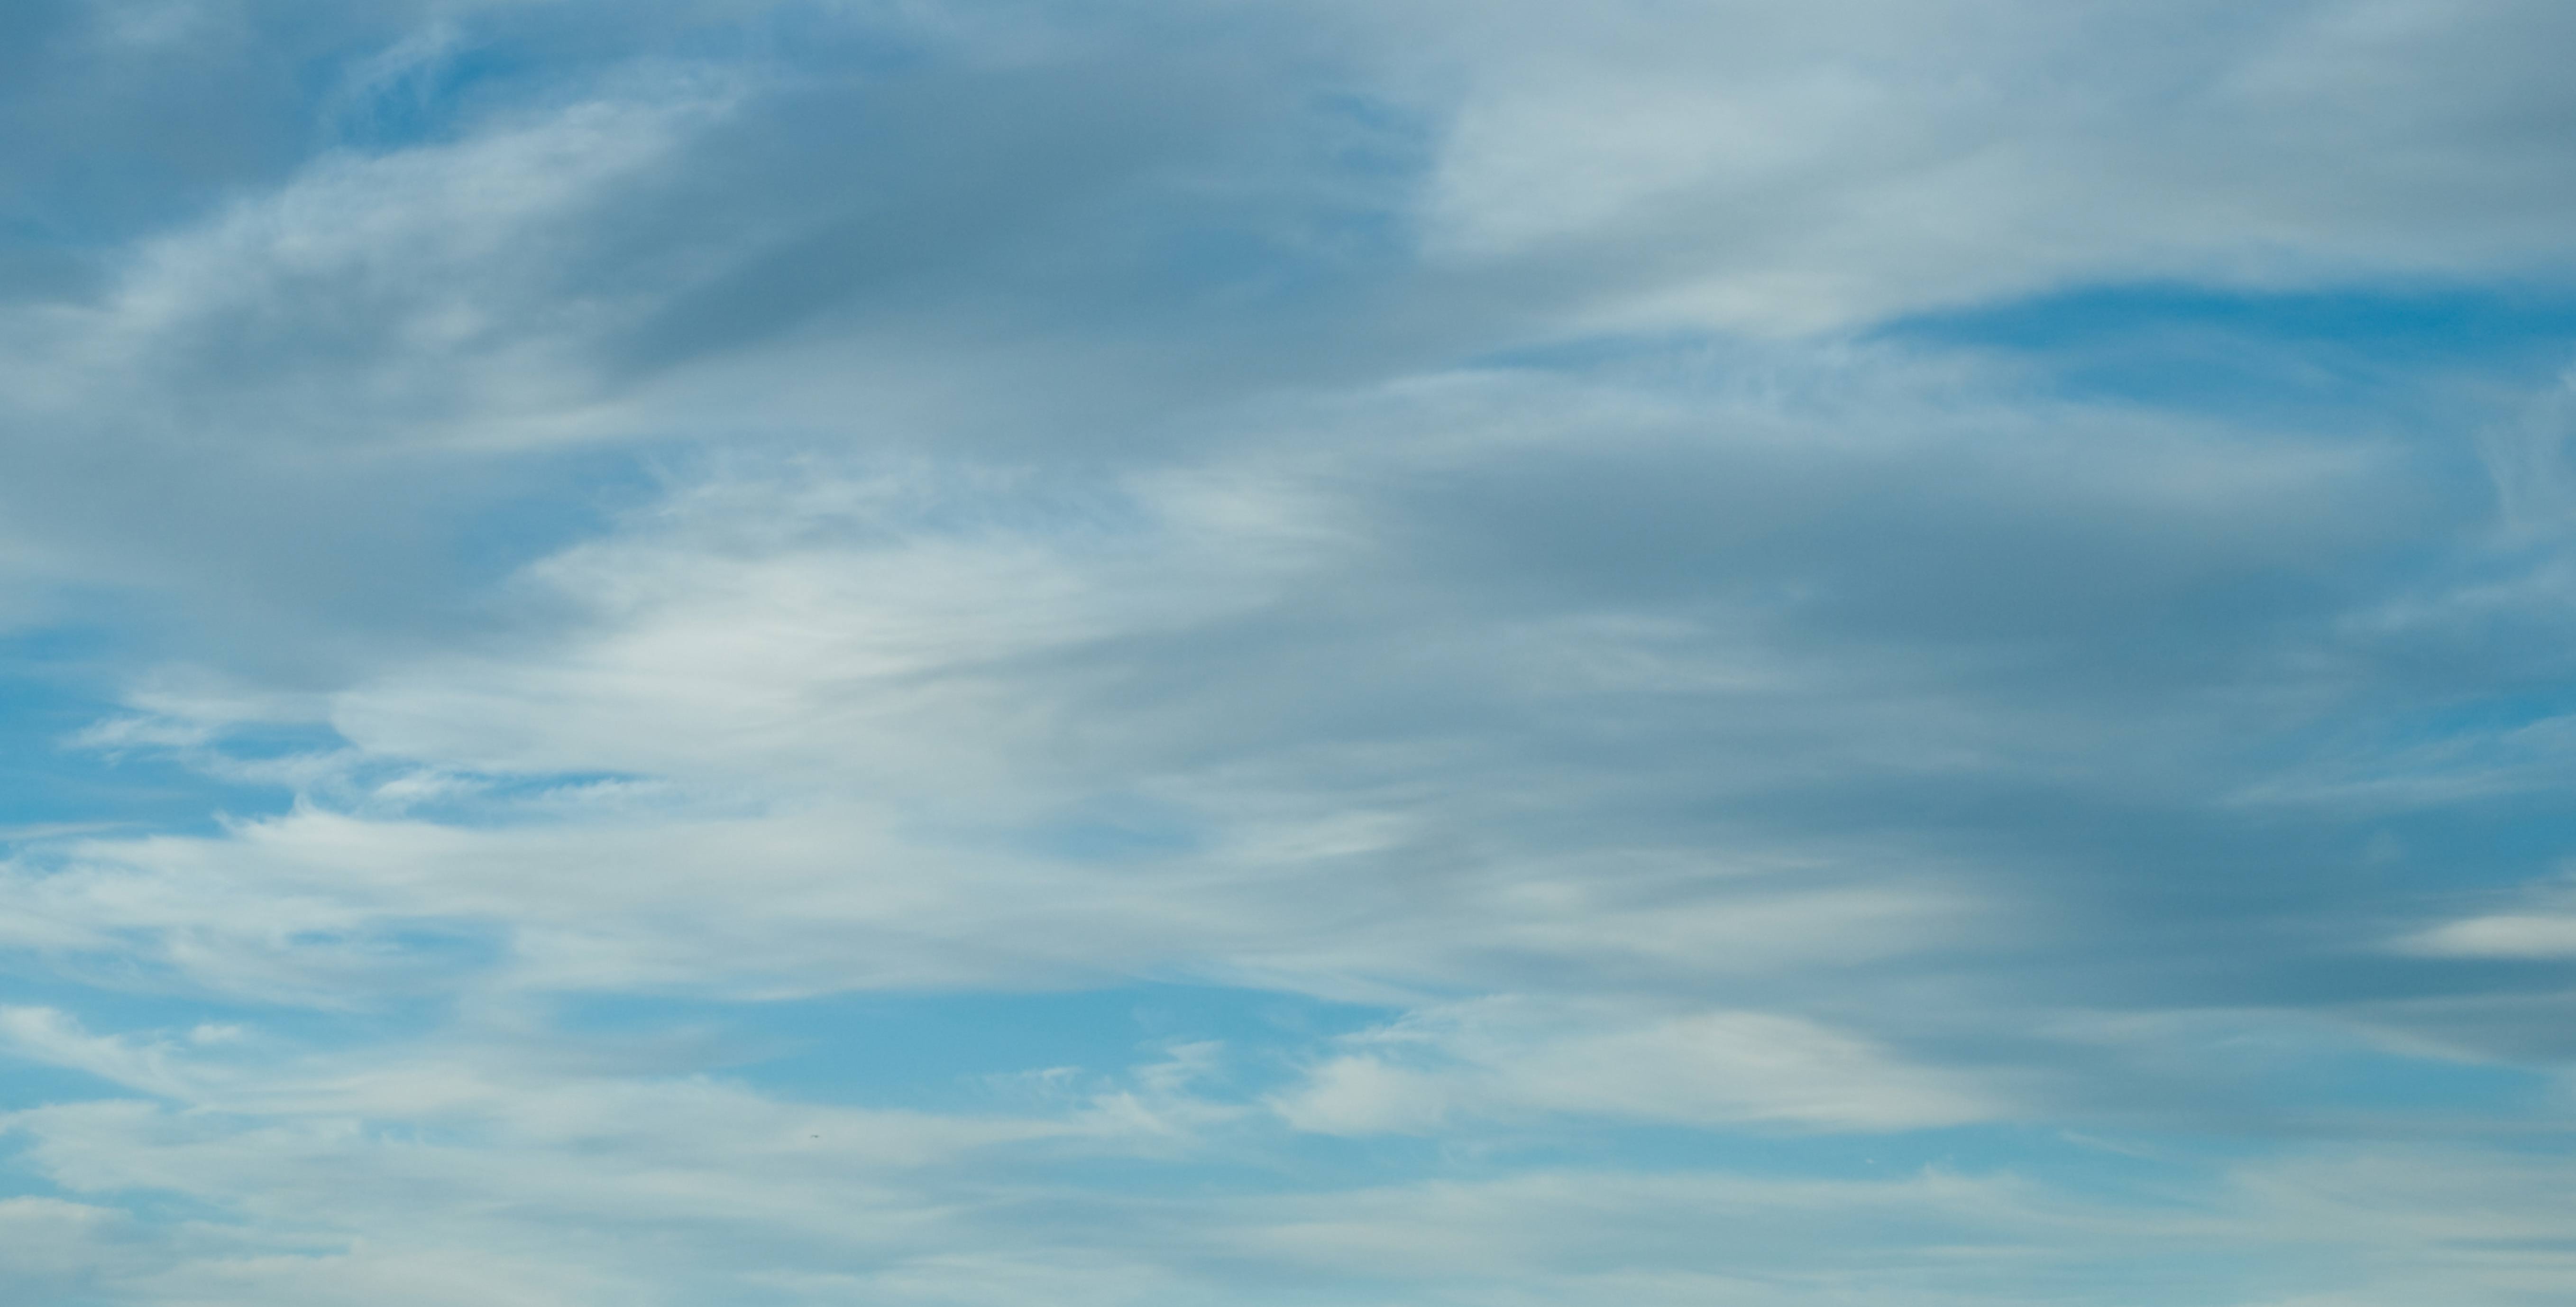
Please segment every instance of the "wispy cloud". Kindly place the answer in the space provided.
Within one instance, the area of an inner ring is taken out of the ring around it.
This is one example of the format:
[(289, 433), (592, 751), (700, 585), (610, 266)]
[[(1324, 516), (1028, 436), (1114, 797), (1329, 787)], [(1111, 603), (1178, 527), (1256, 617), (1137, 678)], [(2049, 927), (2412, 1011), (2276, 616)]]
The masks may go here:
[(2566, 1281), (2555, 1179), (2576, 911), (2562, 872), (2570, 643), (2568, 13), (2528, 2), (1589, 4), (558, 3), (29, 3), (0, 31), (0, 1065), (16, 1197), (0, 1202), (0, 1296), (102, 1303), (1450, 1304), (2543, 1303)]

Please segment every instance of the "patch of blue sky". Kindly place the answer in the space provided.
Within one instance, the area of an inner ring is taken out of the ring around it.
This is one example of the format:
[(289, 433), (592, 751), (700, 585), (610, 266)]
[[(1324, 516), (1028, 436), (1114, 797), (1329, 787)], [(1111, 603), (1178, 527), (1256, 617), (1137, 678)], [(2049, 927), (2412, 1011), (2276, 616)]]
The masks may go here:
[[(52, 630), (6, 641), (0, 661), (24, 674), (0, 676), (0, 844), (19, 846), (77, 836), (147, 830), (163, 833), (215, 833), (230, 819), (282, 813), (292, 807), (292, 793), (276, 786), (213, 775), (162, 748), (98, 748), (76, 742), (82, 730), (121, 714), (124, 706), (43, 671), (46, 656), (26, 651), (51, 645), (61, 649), (84, 642), (79, 634)], [(293, 740), (248, 738), (245, 748), (298, 751), (320, 741), (310, 733), (290, 730)]]
[(2358, 727), (2347, 720), (2284, 733), (2247, 748), (2248, 757), (2277, 763), (2269, 778), (2242, 791), (2239, 798), (2288, 819), (2325, 825), (2352, 838), (2357, 859), (2400, 866), (2438, 849), (2447, 874), (2464, 883), (2530, 873), (2576, 841), (2576, 814), (2567, 811), (2560, 782), (2571, 759), (2558, 728), (2567, 715), (2532, 703), (2507, 701), (2465, 705), (2446, 713), (2398, 714)]
[(508, 954), (508, 941), (494, 929), (477, 922), (412, 919), (353, 931), (319, 930), (292, 932), (279, 941), (285, 950), (316, 961), (339, 961), (364, 970), (373, 988), (366, 996), (352, 1001), (363, 1004), (405, 993), (444, 990), (443, 980), (489, 969)]
[(2576, 341), (2576, 292), (2515, 292), (2492, 285), (2274, 292), (2232, 290), (2188, 283), (2132, 283), (2091, 286), (1973, 308), (1913, 316), (1880, 327), (1879, 334), (2043, 351), (2130, 340), (2142, 332), (2176, 328), (2348, 347), (2382, 358), (2483, 360), (2532, 352), (2542, 356), (2562, 355), (2566, 342)]
[(545, 86), (556, 69), (533, 53), (504, 43), (475, 41), (452, 29), (414, 36), (388, 48), (334, 50), (309, 62), (299, 77), (314, 100), (318, 118), (329, 125), (332, 145), (369, 152), (385, 152), (454, 138), (482, 111)]
[[(24, 1156), (37, 1142), (24, 1134), (0, 1128), (0, 1200), (28, 1198), (47, 1199), (68, 1199), (77, 1197), (42, 1174), (42, 1168)], [(0, 1092), (0, 1116), (46, 1101), (74, 1101), (69, 1094), (58, 1100), (21, 1100), (17, 1094)], [(98, 1097), (96, 1093), (85, 1092), (79, 1096), (85, 1100)]]
[(2457, 422), (2457, 390), (2426, 394), (2427, 382), (2470, 376), (2533, 378), (2561, 369), (2576, 350), (2576, 293), (2551, 289), (2519, 293), (2493, 286), (2358, 288), (2292, 292), (2239, 291), (2176, 283), (2093, 285), (1995, 304), (1912, 316), (1876, 328), (1872, 338), (1931, 347), (1987, 350), (2030, 359), (2049, 386), (2065, 396), (2250, 417), (2327, 420), (2374, 413), (2382, 430), (2392, 417)]
[(145, 1042), (210, 1040), (209, 1048), (246, 1047), (270, 1050), (350, 1047), (429, 1034), (454, 1017), (456, 991), (443, 988), (367, 992), (362, 1001), (339, 1005), (271, 1001), (208, 990), (199, 985), (158, 984), (142, 967), (125, 966), (108, 973), (87, 975), (55, 958), (49, 966), (21, 956), (8, 958), (0, 973), (6, 977), (6, 1004), (51, 1008), (76, 1020), (93, 1035), (137, 1039)]
[(1390, 1011), (1265, 991), (1177, 984), (1151, 983), (1055, 992), (860, 992), (781, 1001), (743, 1002), (633, 995), (591, 995), (562, 998), (554, 1019), (568, 1039), (701, 1045), (717, 1053), (717, 1065), (770, 1093), (799, 1100), (935, 1110), (970, 1102), (995, 1111), (1046, 1104), (1069, 1092), (1101, 1090), (1124, 1083), (1136, 1068), (1169, 1060), (1177, 1047), (1214, 1044), (1224, 1050), (1215, 1066), (1238, 1095), (1285, 1084), (1297, 1070), (1285, 1050), (1306, 1050), (1388, 1019)]
[[(105, 1075), (69, 1067), (22, 1061), (0, 1053), (0, 1115), (55, 1105), (84, 1103), (105, 1099), (148, 1101), (154, 1096)], [(17, 1164), (6, 1164), (5, 1171), (17, 1171)]]
[[(2196, 414), (2296, 431), (2382, 436), (2429, 432), (2453, 455), (2464, 411), (2510, 421), (2509, 408), (2576, 358), (2576, 293), (2519, 293), (2494, 287), (2282, 292), (2235, 291), (2183, 284), (2100, 285), (1898, 319), (1864, 330), (1861, 341), (1932, 351), (1971, 351), (2014, 365), (2014, 378), (2034, 395)], [(1697, 331), (1587, 334), (1519, 344), (1462, 360), (1464, 367), (1687, 383), (1694, 375), (1729, 376), (1724, 356), (1740, 347)]]
[(2462, 1132), (2477, 1136), (2530, 1137), (2536, 1146), (2565, 1133), (2562, 1092), (2554, 1074), (2528, 1067), (2357, 1048), (2339, 1055), (2317, 1056), (2279, 1074), (2266, 1087), (2283, 1100), (2286, 1119), (2312, 1124), (2337, 1136), (2372, 1133), (2354, 1126), (2396, 1127), (2411, 1135)]
[(666, 69), (766, 67), (792, 81), (798, 68), (836, 80), (888, 78), (931, 65), (938, 42), (897, 22), (852, 23), (847, 13), (795, 4), (756, 11), (728, 11), (713, 21), (679, 6), (642, 5), (632, 10), (633, 25), (620, 37), (543, 7), (481, 12), (390, 40), (372, 27), (307, 59), (296, 74), (312, 120), (325, 126), (324, 145), (378, 153), (453, 140), (495, 112), (553, 104), (594, 84), (602, 76), (632, 70), (636, 46), (649, 45)]
[[(0, 849), (41, 846), (79, 837), (127, 834), (212, 835), (239, 821), (284, 815), (316, 794), (335, 804), (398, 805), (405, 814), (424, 820), (495, 826), (557, 819), (545, 801), (639, 783), (646, 778), (625, 771), (442, 772), (428, 785), (388, 785), (421, 777), (418, 764), (405, 758), (362, 755), (333, 726), (311, 721), (234, 721), (206, 726), (200, 739), (181, 738), (198, 728), (171, 722), (174, 737), (80, 683), (83, 656), (109, 647), (131, 655), (130, 645), (71, 628), (45, 628), (0, 641), (0, 661), (10, 649), (36, 650), (13, 664), (31, 675), (0, 676), (0, 816)], [(132, 720), (146, 724), (140, 735), (125, 737), (114, 728)], [(58, 676), (45, 675), (49, 657), (66, 669)]]

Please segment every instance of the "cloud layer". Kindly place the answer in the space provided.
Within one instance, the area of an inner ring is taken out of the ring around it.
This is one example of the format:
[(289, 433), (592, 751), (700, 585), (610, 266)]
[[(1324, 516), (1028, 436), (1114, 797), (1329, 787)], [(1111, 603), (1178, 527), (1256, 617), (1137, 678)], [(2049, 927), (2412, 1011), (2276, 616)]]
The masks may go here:
[(2542, 1304), (2563, 1287), (2571, 900), (2561, 782), (2571, 725), (2570, 101), (2560, 6), (2351, 0), (2131, 8), (1996, 0), (1798, 5), (657, 3), (59, 4), (0, 17), (0, 632), (13, 654), (0, 736), (26, 782), (0, 866), (0, 1113), (16, 1195), (0, 1200), (0, 1285), (32, 1301), (110, 1304), (1383, 1304)]

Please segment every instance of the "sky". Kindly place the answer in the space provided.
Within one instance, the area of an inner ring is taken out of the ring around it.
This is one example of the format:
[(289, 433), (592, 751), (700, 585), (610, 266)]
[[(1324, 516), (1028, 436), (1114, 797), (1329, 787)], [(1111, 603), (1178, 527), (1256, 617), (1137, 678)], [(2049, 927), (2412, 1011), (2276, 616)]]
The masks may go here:
[(102, 1307), (2538, 1307), (2576, 1279), (2576, 41), (2558, 0), (61, 0), (0, 5), (0, 1301)]

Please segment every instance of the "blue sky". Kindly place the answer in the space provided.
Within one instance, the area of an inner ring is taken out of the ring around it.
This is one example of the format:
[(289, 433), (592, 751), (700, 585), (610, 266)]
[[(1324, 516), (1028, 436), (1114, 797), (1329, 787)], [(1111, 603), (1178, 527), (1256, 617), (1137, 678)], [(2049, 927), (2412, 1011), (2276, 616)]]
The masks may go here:
[(1903, 0), (1371, 1), (23, 0), (0, 13), (0, 1299), (73, 1307), (1323, 1307), (2524, 1307), (2576, 1282), (2576, 536), (2576, 9), (2537, 0)]

